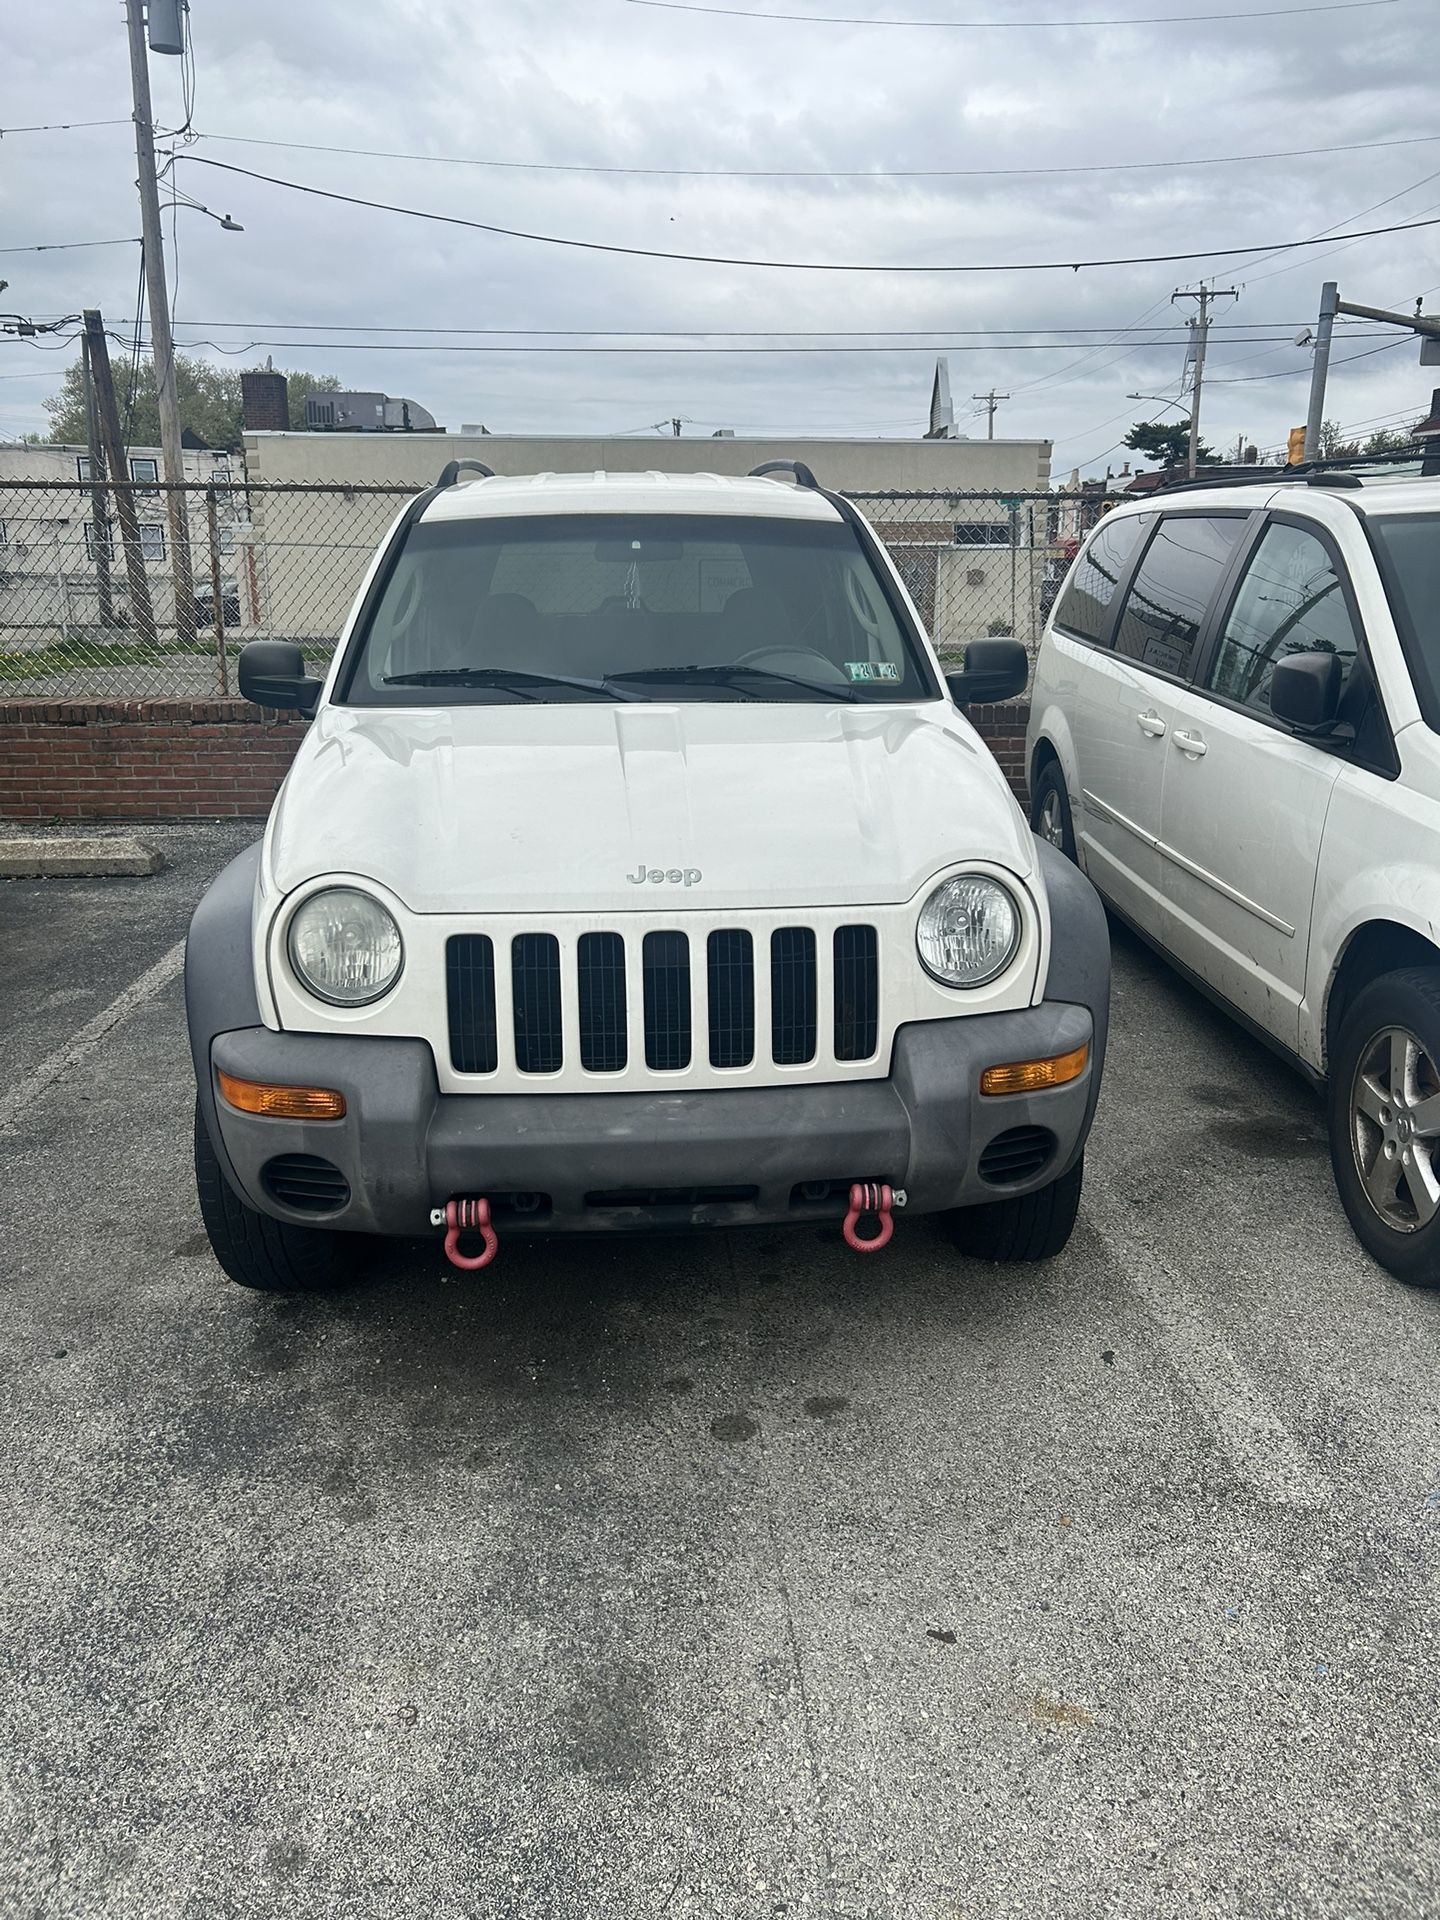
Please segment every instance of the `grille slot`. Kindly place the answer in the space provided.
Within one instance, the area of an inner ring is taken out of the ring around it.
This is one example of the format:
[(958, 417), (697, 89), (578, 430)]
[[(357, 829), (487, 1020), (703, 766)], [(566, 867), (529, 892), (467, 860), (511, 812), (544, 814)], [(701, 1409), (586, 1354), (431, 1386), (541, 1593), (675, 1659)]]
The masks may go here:
[(753, 1185), (717, 1186), (684, 1188), (633, 1189), (587, 1192), (584, 1197), (585, 1207), (595, 1209), (628, 1209), (678, 1207), (692, 1208), (709, 1205), (740, 1204), (752, 1202), (758, 1198), (759, 1188)]
[(736, 1068), (748, 1065), (753, 1058), (755, 1041), (755, 996), (753, 939), (748, 929), (728, 929), (711, 932), (707, 947), (709, 1010), (709, 1058), (715, 1068)]
[(339, 1168), (323, 1158), (302, 1154), (289, 1154), (273, 1157), (262, 1168), (261, 1179), (266, 1191), (277, 1201), (295, 1210), (316, 1214), (335, 1212), (349, 1203), (350, 1186)]
[(991, 1140), (979, 1155), (978, 1170), (981, 1178), (993, 1185), (1012, 1184), (1040, 1173), (1049, 1161), (1055, 1145), (1055, 1136), (1046, 1128), (1035, 1126), (1023, 1126), (1006, 1130)]
[(512, 990), (516, 1064), (521, 1073), (548, 1073), (558, 1071), (562, 1064), (560, 965), (558, 940), (554, 935), (542, 933), (518, 934), (512, 942)]
[(686, 934), (671, 931), (646, 933), (642, 950), (642, 971), (644, 991), (644, 1031), (646, 1064), (654, 1071), (679, 1071), (690, 1064), (692, 1037), (689, 944)]
[(485, 935), (457, 935), (446, 941), (446, 962), (450, 1058), (457, 1072), (477, 1073), (494, 1072), (498, 1064), (494, 951), (492, 939)]
[(879, 996), (877, 934), (873, 926), (853, 925), (836, 928), (834, 935), (834, 1040), (836, 1060), (864, 1060), (874, 1055), (878, 1041)]
[(581, 1064), (590, 1072), (619, 1072), (627, 1063), (625, 954), (623, 937), (616, 933), (588, 933), (580, 936), (577, 946), (578, 993)]
[(779, 1066), (805, 1064), (815, 1057), (817, 1038), (816, 993), (816, 938), (812, 928), (776, 929), (771, 938), (772, 1057)]

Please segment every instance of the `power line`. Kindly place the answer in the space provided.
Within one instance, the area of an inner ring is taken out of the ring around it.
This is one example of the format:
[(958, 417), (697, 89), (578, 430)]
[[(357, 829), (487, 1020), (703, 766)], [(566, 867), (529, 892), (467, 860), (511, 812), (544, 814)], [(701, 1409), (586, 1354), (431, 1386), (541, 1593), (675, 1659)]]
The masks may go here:
[(52, 251), (102, 247), (120, 245), (139, 244), (139, 235), (116, 239), (66, 243), (51, 243), (37, 245), (0, 248), (0, 254), (42, 253)]
[(21, 134), (76, 130), (86, 128), (119, 126), (131, 124), (129, 117), (121, 118), (91, 120), (67, 123), (52, 123), (0, 128), (0, 139)]
[[(959, 274), (1071, 271), (1209, 259), (1219, 255), (1272, 254), (1303, 249), (1318, 243), (1313, 239), (1240, 247), (1218, 247), (1165, 254), (1054, 261), (950, 264), (813, 262), (717, 256), (598, 242), (521, 230), (324, 189), (188, 153), (183, 156), (188, 162), (221, 170), (321, 199), (535, 243), (626, 257), (755, 269), (778, 269), (834, 273)], [(1341, 237), (1345, 239), (1362, 239), (1440, 225), (1440, 217), (1394, 224)]]
[[(1303, 367), (1250, 376), (1244, 376), (1231, 380), (1213, 379), (1211, 385), (1245, 384), (1282, 378), (1295, 378), (1305, 371)], [(1402, 335), (1380, 346), (1330, 363), (1333, 368), (1388, 351), (1402, 345), (1411, 344), (1411, 335)]]
[[(953, 344), (942, 339), (923, 344), (901, 345), (776, 345), (754, 346), (720, 345), (618, 345), (502, 343), (409, 342), (388, 340), (252, 338), (242, 344), (227, 344), (207, 336), (180, 339), (176, 344), (187, 349), (206, 347), (234, 358), (259, 348), (294, 351), (423, 353), (435, 355), (544, 355), (761, 357), (892, 354), (985, 354), (998, 355), (1035, 351), (1071, 351), (1084, 343), (1077, 341), (1002, 344)], [(1139, 344), (1125, 351), (1169, 350), (1176, 342), (1157, 341)], [(1252, 344), (1243, 337), (1233, 344)], [(1270, 343), (1272, 336), (1259, 336)]]
[[(624, 329), (585, 328), (479, 327), (320, 322), (232, 320), (195, 317), (182, 325), (240, 330), (425, 335), (463, 335), (473, 337), (523, 336), (530, 338), (625, 339), (635, 340), (666, 339), (704, 340), (718, 339), (793, 340), (797, 339), (932, 340), (941, 333), (946, 339), (1032, 337), (1038, 334), (1104, 335), (1099, 350), (1129, 331), (1186, 333), (1185, 322), (1141, 327), (1132, 322), (1122, 327), (1044, 327), (1007, 328), (825, 329), (632, 328)], [(1212, 322), (1212, 333), (1237, 327), (1260, 338), (1262, 328), (1289, 335), (1309, 320), (1276, 321)], [(117, 325), (129, 324), (129, 317), (115, 321)]]
[(1298, 6), (1224, 12), (1142, 16), (1096, 17), (1081, 19), (1052, 19), (954, 20), (878, 18), (867, 16), (804, 14), (700, 4), (695, 0), (626, 0), (630, 4), (670, 11), (765, 21), (781, 21), (814, 24), (961, 30), (1012, 28), (1086, 28), (1254, 19), (1343, 12), (1396, 4), (1399, 0), (1332, 0), (1332, 4), (1303, 4)]
[(1108, 163), (1077, 163), (1061, 166), (998, 168), (876, 169), (752, 169), (628, 166), (608, 164), (561, 163), (381, 150), (197, 132), (190, 138), (201, 141), (432, 164), (527, 172), (668, 178), (857, 180), (881, 184), (891, 180), (1009, 178), (1195, 168), (1216, 165), (1242, 164), (1437, 143), (1440, 134), (1247, 154), (1228, 154), (1185, 159), (1153, 159)]

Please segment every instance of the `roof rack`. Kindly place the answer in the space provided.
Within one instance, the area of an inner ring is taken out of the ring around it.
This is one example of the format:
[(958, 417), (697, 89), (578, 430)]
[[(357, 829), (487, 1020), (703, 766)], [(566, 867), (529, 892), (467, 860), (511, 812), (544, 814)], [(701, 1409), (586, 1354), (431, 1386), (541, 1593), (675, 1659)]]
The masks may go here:
[(807, 489), (823, 491), (810, 468), (802, 462), (781, 459), (765, 462), (750, 471), (749, 477), (764, 477), (777, 472), (788, 472), (792, 474), (798, 486)]
[(1232, 471), (1176, 479), (1152, 490), (1151, 494), (1135, 496), (1145, 498), (1187, 490), (1255, 484), (1304, 484), (1325, 487), (1350, 488), (1362, 486), (1365, 471), (1380, 471), (1400, 465), (1421, 463), (1425, 457), (1422, 449), (1413, 447), (1376, 454), (1353, 456), (1273, 467), (1253, 467), (1243, 472)]
[(462, 471), (472, 472), (483, 478), (496, 477), (492, 469), (477, 460), (470, 458), (451, 459), (443, 468), (436, 484), (440, 488), (447, 488), (456, 484)]

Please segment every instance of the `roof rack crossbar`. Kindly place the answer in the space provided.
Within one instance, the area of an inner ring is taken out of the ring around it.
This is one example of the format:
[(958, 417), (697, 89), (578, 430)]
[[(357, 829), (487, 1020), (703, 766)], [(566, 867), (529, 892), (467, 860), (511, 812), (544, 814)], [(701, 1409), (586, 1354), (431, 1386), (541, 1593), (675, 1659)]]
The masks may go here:
[(462, 471), (474, 473), (483, 478), (495, 477), (493, 470), (479, 461), (471, 458), (459, 458), (448, 461), (440, 473), (437, 485), (440, 489), (447, 488), (456, 484)]
[(800, 461), (780, 459), (765, 462), (750, 471), (749, 477), (763, 477), (779, 472), (788, 472), (792, 474), (798, 486), (812, 490), (823, 491), (810, 468)]

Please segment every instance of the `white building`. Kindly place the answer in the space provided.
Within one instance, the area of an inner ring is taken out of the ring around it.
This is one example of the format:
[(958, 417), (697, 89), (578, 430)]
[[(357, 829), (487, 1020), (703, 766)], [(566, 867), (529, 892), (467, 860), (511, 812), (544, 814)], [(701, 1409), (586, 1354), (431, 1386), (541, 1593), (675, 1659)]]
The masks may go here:
[[(97, 489), (87, 448), (71, 445), (0, 442), (0, 643), (6, 650), (28, 650), (78, 641), (141, 639), (143, 624), (130, 604), (127, 563), (112, 488)], [(252, 553), (243, 455), (196, 448), (183, 453), (187, 511), (198, 626), (208, 635), (215, 621), (213, 577), (219, 571), (224, 626), (237, 630), (256, 627), (263, 593)], [(171, 525), (159, 448), (136, 446), (128, 454), (127, 467), (153, 624), (161, 636), (174, 631), (175, 605)], [(211, 564), (210, 501), (215, 507), (214, 571)]]

